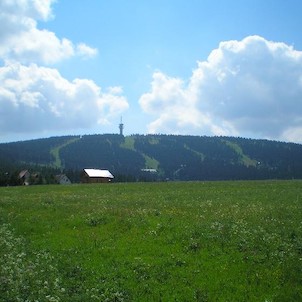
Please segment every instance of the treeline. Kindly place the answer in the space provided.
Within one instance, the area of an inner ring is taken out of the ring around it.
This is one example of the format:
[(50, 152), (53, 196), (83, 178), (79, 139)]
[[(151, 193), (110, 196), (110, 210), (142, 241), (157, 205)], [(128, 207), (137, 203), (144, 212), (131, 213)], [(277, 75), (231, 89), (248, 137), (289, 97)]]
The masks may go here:
[(4, 158), (9, 161), (16, 163), (29, 163), (43, 165), (50, 165), (54, 162), (54, 158), (50, 151), (54, 148), (61, 145), (72, 138), (72, 136), (64, 136), (60, 137), (55, 137), (40, 139), (24, 141), (10, 143), (0, 144), (0, 157)]
[(148, 135), (146, 136), (136, 136), (135, 141), (135, 148), (156, 159), (160, 162), (160, 166), (167, 178), (185, 180), (200, 180), (251, 179), (279, 179), (302, 178), (302, 147), (300, 144), (288, 143), (265, 140), (261, 140), (227, 137), (210, 137), (159, 135)]
[(116, 174), (133, 175), (137, 174), (139, 170), (145, 166), (145, 158), (139, 152), (121, 147), (125, 139), (123, 136), (106, 134), (108, 135), (87, 135), (78, 140), (74, 143), (67, 146), (60, 151), (60, 155), (61, 159), (64, 164), (64, 168), (70, 170), (70, 169), (81, 170), (85, 168), (92, 168), (107, 169)]
[(222, 142), (221, 138), (209, 137), (179, 136), (165, 135), (159, 135), (157, 136), (151, 135), (149, 136), (137, 136), (135, 140), (135, 148), (140, 151), (149, 156), (156, 159), (160, 163), (159, 167), (163, 172), (164, 176), (168, 179), (192, 180), (217, 179), (224, 179), (223, 173), (224, 167), (232, 163), (238, 162), (238, 154)]
[(298, 178), (302, 178), (302, 145), (293, 143), (289, 143), (279, 142), (267, 140), (258, 140), (239, 138), (231, 138), (233, 137), (227, 139), (236, 143), (242, 148), (243, 153), (256, 161), (258, 170), (263, 173), (263, 178), (278, 178), (283, 179)]
[[(85, 168), (109, 169), (115, 177), (115, 181), (145, 181), (168, 180), (228, 180), (251, 179), (281, 179), (302, 178), (302, 145), (298, 144), (261, 140), (227, 137), (187, 136), (163, 135), (134, 135), (127, 137), (111, 134), (103, 135), (85, 135), (76, 139), (72, 136), (59, 137), (6, 144), (0, 144), (0, 184), (7, 182), (8, 175), (12, 176), (26, 167), (36, 170), (44, 170), (43, 174), (50, 175), (59, 172), (64, 172), (72, 182), (79, 182), (80, 171)], [(52, 152), (57, 147), (62, 167), (56, 167), (54, 163), (55, 159)], [(149, 173), (142, 170), (148, 168), (156, 169), (157, 173)], [(51, 177), (47, 176), (43, 179), (51, 182)]]
[(24, 181), (20, 177), (20, 172), (28, 170), (31, 175), (28, 180), (29, 185), (52, 184), (57, 184), (56, 175), (60, 174), (60, 170), (51, 167), (45, 166), (23, 164), (21, 165), (12, 165), (4, 167), (5, 166), (1, 165), (0, 170), (0, 186), (15, 186), (24, 185)]

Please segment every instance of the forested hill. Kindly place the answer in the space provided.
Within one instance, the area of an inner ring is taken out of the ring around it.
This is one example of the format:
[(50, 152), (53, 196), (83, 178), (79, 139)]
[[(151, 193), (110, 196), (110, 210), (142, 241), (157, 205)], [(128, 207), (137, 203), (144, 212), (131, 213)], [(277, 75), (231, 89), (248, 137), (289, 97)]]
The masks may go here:
[[(90, 168), (109, 169), (115, 176), (116, 180), (218, 180), (255, 179), (279, 179), (302, 178), (302, 145), (265, 140), (261, 140), (227, 137), (185, 136), (163, 135), (134, 135), (125, 137), (118, 135), (109, 134), (105, 135), (64, 136), (20, 142), (0, 144), (0, 169), (1, 175), (12, 173), (22, 169), (51, 170), (53, 174), (63, 171), (74, 181), (78, 181), (79, 172), (84, 168)], [(142, 171), (142, 169), (156, 169), (156, 173), (152, 170)]]

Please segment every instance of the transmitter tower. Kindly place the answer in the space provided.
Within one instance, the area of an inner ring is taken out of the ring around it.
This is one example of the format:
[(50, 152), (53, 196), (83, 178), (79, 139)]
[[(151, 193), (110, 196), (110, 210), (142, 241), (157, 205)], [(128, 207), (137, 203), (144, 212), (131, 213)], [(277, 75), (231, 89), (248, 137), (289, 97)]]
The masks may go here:
[(121, 116), (121, 120), (119, 125), (120, 135), (123, 136), (123, 133), (124, 125), (122, 121), (122, 117)]

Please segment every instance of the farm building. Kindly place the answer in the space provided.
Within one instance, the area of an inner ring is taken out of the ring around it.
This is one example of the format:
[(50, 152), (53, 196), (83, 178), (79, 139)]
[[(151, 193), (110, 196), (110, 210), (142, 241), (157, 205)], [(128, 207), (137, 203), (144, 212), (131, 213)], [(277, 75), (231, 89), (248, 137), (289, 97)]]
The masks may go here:
[(64, 174), (58, 174), (60, 175), (56, 175), (55, 178), (58, 184), (71, 184), (71, 182), (69, 178)]
[(43, 180), (41, 175), (39, 174), (41, 173), (35, 172), (31, 173), (27, 170), (24, 170), (20, 172), (18, 176), (19, 179), (21, 184), (24, 185), (42, 184)]
[(144, 168), (146, 169), (141, 169), (142, 172), (153, 173), (157, 173), (157, 170), (152, 168)]
[(18, 176), (22, 185), (29, 185), (30, 176), (31, 176), (28, 170), (24, 170), (20, 172)]
[(81, 182), (84, 183), (107, 183), (111, 181), (114, 177), (108, 170), (92, 169), (84, 169), (81, 174)]

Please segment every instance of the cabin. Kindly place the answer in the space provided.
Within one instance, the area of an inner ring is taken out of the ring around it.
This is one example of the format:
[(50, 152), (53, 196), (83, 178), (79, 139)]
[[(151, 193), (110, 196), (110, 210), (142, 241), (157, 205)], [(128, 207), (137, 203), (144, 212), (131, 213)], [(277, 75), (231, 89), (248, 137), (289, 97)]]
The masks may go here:
[(112, 181), (114, 177), (108, 170), (92, 169), (83, 169), (82, 173), (81, 174), (81, 182), (84, 183), (108, 183)]
[(64, 174), (58, 174), (60, 175), (56, 175), (55, 178), (58, 184), (64, 185), (68, 185), (72, 183), (71, 182), (69, 178)]
[(19, 178), (22, 185), (29, 185), (30, 181), (30, 177), (31, 175), (28, 170), (24, 170), (20, 172), (18, 176), (18, 178)]

